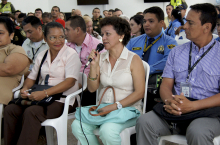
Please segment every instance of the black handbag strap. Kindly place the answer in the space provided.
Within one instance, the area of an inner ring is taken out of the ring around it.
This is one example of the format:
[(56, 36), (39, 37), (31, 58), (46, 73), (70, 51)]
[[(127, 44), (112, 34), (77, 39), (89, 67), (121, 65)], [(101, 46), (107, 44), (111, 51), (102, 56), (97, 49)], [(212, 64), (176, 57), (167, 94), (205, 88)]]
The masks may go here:
[[(48, 50), (47, 50), (42, 59), (39, 69), (36, 81), (35, 80), (35, 84), (38, 84), (39, 82), (39, 80), (41, 72), (41, 68), (47, 56), (48, 52)], [(48, 78), (49, 78), (49, 77), (48, 76)]]

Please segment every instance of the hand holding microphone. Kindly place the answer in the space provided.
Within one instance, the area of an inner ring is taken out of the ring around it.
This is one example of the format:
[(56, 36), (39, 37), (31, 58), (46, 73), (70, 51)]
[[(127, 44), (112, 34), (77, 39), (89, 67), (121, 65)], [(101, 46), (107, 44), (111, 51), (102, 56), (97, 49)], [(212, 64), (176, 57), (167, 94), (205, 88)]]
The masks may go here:
[[(93, 49), (91, 52), (89, 56), (89, 59), (88, 62), (86, 63), (85, 68), (88, 67), (89, 64), (93, 61), (93, 58), (96, 56), (97, 56), (97, 53), (98, 53), (103, 50), (104, 46), (102, 43), (99, 43), (97, 46), (96, 50)], [(99, 55), (99, 54), (98, 54)]]

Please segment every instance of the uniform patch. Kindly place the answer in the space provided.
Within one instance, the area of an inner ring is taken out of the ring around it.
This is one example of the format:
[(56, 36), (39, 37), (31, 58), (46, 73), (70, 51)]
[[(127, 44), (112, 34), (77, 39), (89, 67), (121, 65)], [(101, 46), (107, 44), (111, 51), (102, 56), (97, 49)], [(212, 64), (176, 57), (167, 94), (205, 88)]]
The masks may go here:
[(142, 50), (142, 47), (133, 47), (132, 50)]
[(14, 39), (14, 41), (18, 41), (19, 40), (18, 36), (15, 36)]
[(157, 53), (163, 54), (164, 52), (164, 46), (162, 45), (158, 47)]
[(26, 37), (26, 34), (23, 30), (20, 32), (22, 36)]
[(170, 49), (171, 49), (175, 47), (175, 45), (171, 44), (166, 46)]
[(179, 28), (176, 27), (174, 27), (174, 31), (175, 31)]

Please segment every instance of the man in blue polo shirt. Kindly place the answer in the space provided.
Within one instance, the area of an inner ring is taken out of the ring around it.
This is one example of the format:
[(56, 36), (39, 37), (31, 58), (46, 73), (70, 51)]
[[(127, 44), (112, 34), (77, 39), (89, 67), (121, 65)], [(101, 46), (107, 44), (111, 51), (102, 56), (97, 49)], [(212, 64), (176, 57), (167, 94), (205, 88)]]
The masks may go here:
[(153, 7), (146, 9), (144, 12), (144, 18), (143, 27), (145, 31), (146, 34), (136, 37), (130, 40), (126, 47), (131, 51), (132, 51), (137, 54), (145, 61), (150, 65), (150, 74), (161, 73), (162, 73), (166, 63), (168, 55), (171, 49), (177, 45), (177, 43), (174, 39), (169, 36), (168, 36), (163, 32), (162, 28), (164, 24), (164, 14), (163, 10), (159, 7)]

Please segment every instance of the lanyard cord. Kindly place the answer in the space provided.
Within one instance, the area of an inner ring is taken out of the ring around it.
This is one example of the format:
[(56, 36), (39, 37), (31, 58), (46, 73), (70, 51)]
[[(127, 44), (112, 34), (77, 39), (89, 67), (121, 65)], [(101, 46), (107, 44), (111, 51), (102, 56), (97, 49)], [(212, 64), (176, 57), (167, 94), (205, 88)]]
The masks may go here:
[(191, 64), (192, 50), (192, 41), (191, 43), (189, 55), (189, 59), (188, 70), (188, 75), (186, 81), (187, 82), (188, 82), (190, 74), (195, 67), (199, 62), (211, 49), (215, 44), (216, 42), (213, 43), (203, 54), (195, 63), (191, 68)]
[(33, 55), (32, 60), (34, 60), (35, 56), (40, 48), (40, 47), (37, 49), (35, 53), (34, 52), (34, 48), (32, 46), (32, 53)]
[(144, 52), (145, 52), (150, 48), (161, 38), (163, 34), (161, 34), (154, 42), (149, 45), (147, 46), (149, 47), (146, 47), (147, 41), (147, 36), (146, 38), (144, 48)]

